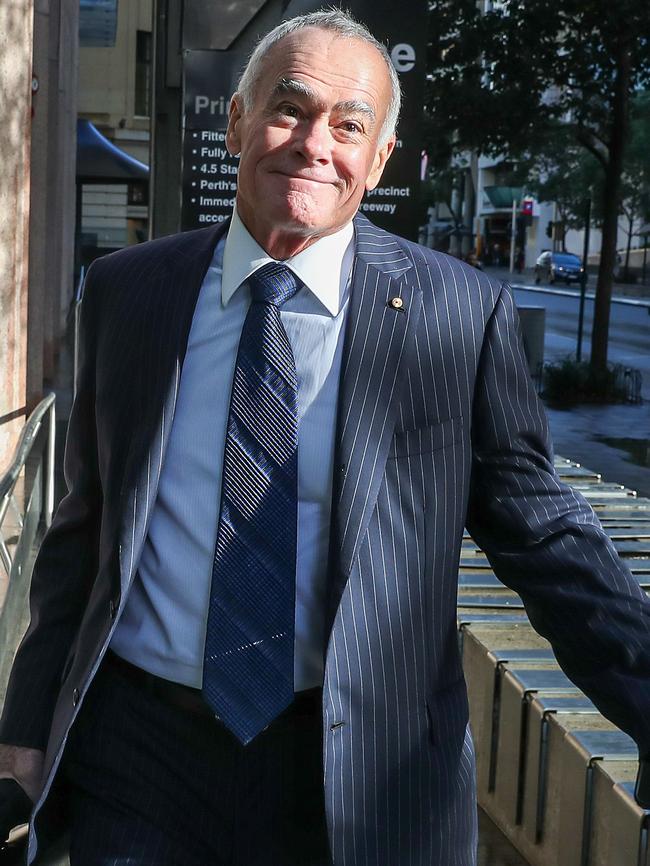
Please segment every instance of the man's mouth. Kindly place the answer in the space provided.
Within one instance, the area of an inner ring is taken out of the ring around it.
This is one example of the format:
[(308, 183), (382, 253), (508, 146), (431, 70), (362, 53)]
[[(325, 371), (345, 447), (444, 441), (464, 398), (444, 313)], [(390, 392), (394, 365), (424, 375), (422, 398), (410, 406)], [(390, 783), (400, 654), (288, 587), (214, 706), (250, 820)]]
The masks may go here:
[(304, 183), (322, 185), (330, 185), (334, 183), (334, 181), (327, 179), (290, 173), (282, 171), (275, 171), (271, 173), (277, 174), (285, 178), (289, 181), (293, 181), (299, 183)]

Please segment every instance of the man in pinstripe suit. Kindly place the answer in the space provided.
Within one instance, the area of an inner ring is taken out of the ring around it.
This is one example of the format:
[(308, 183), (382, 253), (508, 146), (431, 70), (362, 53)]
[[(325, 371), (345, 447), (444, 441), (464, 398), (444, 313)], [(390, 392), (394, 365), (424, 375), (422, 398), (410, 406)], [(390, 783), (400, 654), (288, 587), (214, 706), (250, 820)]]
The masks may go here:
[[(28, 861), (35, 862), (39, 842), (52, 832), (62, 795), (72, 790), (72, 864), (337, 864), (376, 866), (469, 866), (475, 862), (476, 826), (473, 754), (456, 632), (457, 566), (465, 523), (503, 580), (522, 595), (535, 628), (550, 639), (565, 670), (613, 720), (635, 737), (644, 756), (650, 748), (648, 601), (618, 558), (587, 504), (555, 476), (545, 416), (529, 381), (510, 289), (455, 260), (383, 232), (355, 213), (365, 189), (376, 185), (394, 143), (400, 89), (385, 51), (343, 13), (331, 12), (294, 20), (271, 33), (257, 48), (233, 98), (227, 144), (241, 156), (236, 210), (229, 227), (187, 233), (122, 251), (95, 263), (88, 276), (83, 309), (84, 343), (79, 392), (70, 424), (65, 467), (70, 491), (42, 548), (33, 578), (32, 623), (16, 659), (0, 730), (0, 777), (18, 779), (34, 801)], [(300, 405), (294, 704), (245, 748), (206, 711), (200, 695), (201, 653), (221, 472), (225, 420), (237, 339), (249, 301), (247, 278), (267, 260), (283, 260), (304, 286), (280, 314), (295, 355)]]

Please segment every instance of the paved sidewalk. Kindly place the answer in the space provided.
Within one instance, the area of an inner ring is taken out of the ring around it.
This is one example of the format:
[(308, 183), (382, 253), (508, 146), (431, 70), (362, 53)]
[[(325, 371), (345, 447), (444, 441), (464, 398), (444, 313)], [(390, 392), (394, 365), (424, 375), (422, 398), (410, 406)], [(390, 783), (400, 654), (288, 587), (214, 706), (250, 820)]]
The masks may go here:
[[(637, 405), (612, 405), (578, 404), (566, 409), (554, 409), (546, 406), (556, 453), (579, 462), (602, 475), (605, 481), (619, 483), (637, 491), (639, 495), (650, 497), (650, 401)], [(487, 267), (485, 272), (493, 277), (542, 293), (579, 295), (579, 288), (574, 284), (568, 287), (563, 283), (552, 286), (535, 286), (533, 270), (529, 268), (522, 274), (510, 274), (508, 269)], [(614, 284), (613, 303), (650, 307), (650, 285), (634, 285)], [(595, 275), (590, 274), (587, 296), (593, 296), (596, 283)]]
[(622, 484), (636, 491), (639, 496), (650, 497), (650, 401), (637, 405), (579, 405), (566, 410), (546, 407), (556, 453), (576, 461), (602, 475), (604, 481)]

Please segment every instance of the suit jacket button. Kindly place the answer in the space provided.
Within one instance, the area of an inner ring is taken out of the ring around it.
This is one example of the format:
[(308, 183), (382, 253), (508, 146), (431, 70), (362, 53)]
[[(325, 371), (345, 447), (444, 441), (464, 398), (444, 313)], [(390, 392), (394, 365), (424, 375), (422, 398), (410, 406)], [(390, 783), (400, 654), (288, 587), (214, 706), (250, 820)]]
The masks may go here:
[(76, 707), (79, 701), (80, 695), (79, 691), (76, 687), (73, 691), (72, 696), (72, 701), (73, 707)]
[(111, 599), (109, 603), (109, 612), (111, 620), (114, 619), (117, 611), (117, 605), (115, 601)]

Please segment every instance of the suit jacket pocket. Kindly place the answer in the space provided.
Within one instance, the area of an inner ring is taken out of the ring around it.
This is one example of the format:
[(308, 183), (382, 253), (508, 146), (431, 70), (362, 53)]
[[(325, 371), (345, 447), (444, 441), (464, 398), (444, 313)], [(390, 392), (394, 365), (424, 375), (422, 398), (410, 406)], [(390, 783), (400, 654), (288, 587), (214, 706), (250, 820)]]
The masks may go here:
[(458, 441), (462, 438), (464, 427), (464, 418), (460, 416), (453, 416), (426, 427), (396, 432), (393, 437), (388, 457), (394, 459), (402, 457), (428, 453), (438, 450)]
[(443, 745), (461, 740), (469, 718), (469, 708), (465, 680), (462, 678), (439, 690), (428, 695), (426, 699), (429, 730), (430, 739), (433, 745)]

